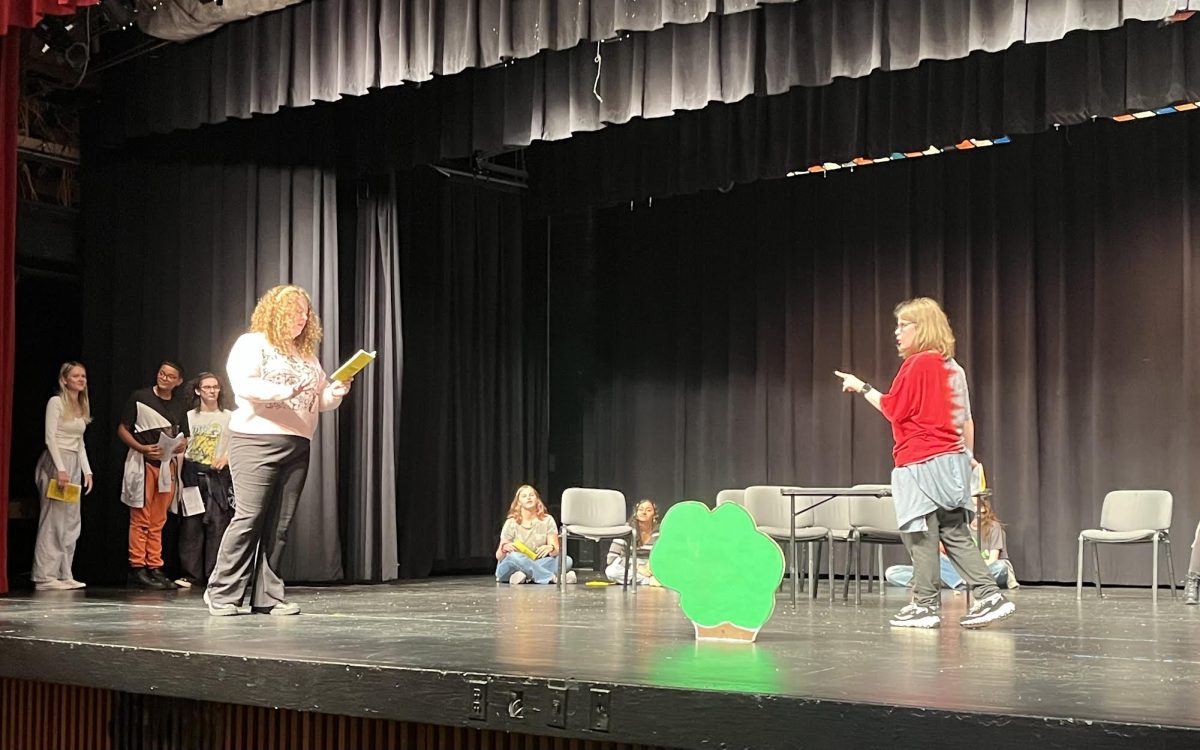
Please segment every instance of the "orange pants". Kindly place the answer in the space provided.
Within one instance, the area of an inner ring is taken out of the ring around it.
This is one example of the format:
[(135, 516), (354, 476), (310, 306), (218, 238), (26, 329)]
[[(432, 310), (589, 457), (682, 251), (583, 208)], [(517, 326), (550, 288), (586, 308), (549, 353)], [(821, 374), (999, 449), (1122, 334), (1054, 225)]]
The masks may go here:
[(171, 491), (157, 492), (160, 467), (146, 463), (145, 468), (145, 500), (143, 508), (130, 508), (129, 543), (129, 559), (131, 567), (161, 568), (163, 564), (162, 555), (162, 535), (176, 482), (171, 462), (167, 464), (167, 470), (172, 471)]

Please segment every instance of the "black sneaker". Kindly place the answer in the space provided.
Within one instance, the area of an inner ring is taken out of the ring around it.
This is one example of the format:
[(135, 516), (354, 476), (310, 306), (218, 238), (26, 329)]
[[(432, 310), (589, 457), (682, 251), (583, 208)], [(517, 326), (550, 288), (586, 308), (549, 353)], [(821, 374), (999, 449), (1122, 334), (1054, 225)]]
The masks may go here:
[(895, 627), (920, 628), (936, 628), (940, 626), (941, 618), (937, 609), (922, 605), (913, 602), (907, 605), (889, 620), (890, 624)]
[(1016, 610), (1015, 604), (1004, 597), (1001, 593), (997, 592), (987, 597), (976, 600), (968, 613), (960, 619), (960, 625), (965, 628), (973, 629), (985, 627), (993, 623), (1011, 616)]
[(167, 578), (160, 568), (147, 569), (151, 578), (158, 583), (158, 588), (169, 590), (178, 589), (179, 587), (176, 583)]
[(130, 570), (127, 579), (127, 584), (132, 587), (144, 589), (151, 589), (160, 590), (163, 588), (145, 567), (135, 567)]

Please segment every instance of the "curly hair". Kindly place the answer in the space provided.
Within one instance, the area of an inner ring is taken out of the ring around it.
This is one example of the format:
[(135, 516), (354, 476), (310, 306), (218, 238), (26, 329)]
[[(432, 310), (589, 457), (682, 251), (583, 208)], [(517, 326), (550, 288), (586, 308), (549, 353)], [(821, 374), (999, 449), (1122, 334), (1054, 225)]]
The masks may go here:
[(652, 532), (658, 532), (661, 522), (656, 503), (651, 499), (647, 498), (643, 498), (635, 504), (627, 522), (628, 525), (635, 529), (640, 529), (637, 516), (638, 511), (643, 504), (649, 504), (654, 511), (651, 523), (651, 528)]
[[(322, 329), (320, 319), (313, 309), (308, 292), (302, 288), (294, 285), (279, 285), (268, 290), (258, 301), (251, 318), (249, 331), (263, 333), (274, 347), (284, 352), (290, 351), (293, 345), (300, 354), (307, 357), (313, 355), (322, 337)], [(293, 307), (297, 299), (301, 299), (308, 305), (308, 317), (305, 327), (294, 340), (289, 337)]]
[(538, 502), (535, 512), (536, 517), (540, 519), (546, 516), (547, 510), (539, 494), (535, 488), (528, 484), (519, 486), (515, 494), (508, 513), (507, 518), (513, 519), (519, 523), (522, 519), (520, 503), (520, 497), (523, 491), (527, 489), (532, 491)]

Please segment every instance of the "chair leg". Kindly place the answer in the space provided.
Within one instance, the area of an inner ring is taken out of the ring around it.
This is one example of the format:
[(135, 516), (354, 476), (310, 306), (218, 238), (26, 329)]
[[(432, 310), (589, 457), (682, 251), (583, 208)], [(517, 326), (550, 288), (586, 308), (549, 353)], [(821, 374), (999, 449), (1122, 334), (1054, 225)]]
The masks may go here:
[(565, 571), (565, 559), (567, 555), (568, 545), (568, 533), (564, 525), (561, 530), (559, 555), (558, 564), (558, 572), (557, 581), (560, 593), (564, 591), (565, 581), (564, 583)]
[(638, 557), (637, 546), (639, 533), (636, 526), (631, 534), (631, 541), (629, 548), (630, 561), (627, 561), (626, 575), (627, 585), (627, 589), (631, 586), (635, 595), (636, 595), (638, 587), (637, 574), (638, 576)]
[(831, 605), (835, 600), (835, 581), (836, 559), (836, 546), (831, 532), (827, 538), (829, 551), (828, 556), (828, 580), (829, 598)]
[(878, 578), (878, 591), (881, 595), (885, 593), (885, 584), (883, 558), (883, 553), (884, 549), (883, 545), (877, 545), (876, 554), (876, 570)]
[(1170, 547), (1169, 531), (1162, 532), (1164, 546), (1168, 567), (1168, 572), (1170, 577), (1171, 593), (1173, 599), (1176, 599), (1176, 580), (1173, 567), (1173, 560)]
[(1092, 547), (1094, 562), (1097, 595), (1102, 598), (1102, 580), (1100, 566), (1100, 561), (1098, 553), (1099, 545), (1093, 541)]
[[(809, 593), (809, 599), (817, 599), (817, 576), (821, 574), (821, 549), (824, 545), (824, 541), (817, 541), (815, 542), (809, 541), (809, 586), (812, 587)], [(812, 552), (812, 545), (816, 545), (816, 553)]]
[(1084, 545), (1084, 538), (1080, 536), (1077, 543), (1077, 600), (1081, 600), (1082, 596), (1082, 583), (1083, 567)]
[(856, 606), (861, 604), (861, 596), (862, 548), (862, 543), (861, 540), (855, 542), (854, 554), (855, 558), (855, 569), (854, 573), (855, 583), (855, 602)]
[(846, 542), (846, 554), (845, 571), (843, 589), (843, 601), (849, 602), (849, 589), (851, 578), (853, 546), (855, 542), (854, 536), (849, 536)]
[(1159, 559), (1159, 540), (1156, 533), (1152, 538), (1153, 561), (1152, 562), (1152, 602), (1157, 603), (1158, 599), (1159, 575), (1158, 577)]
[[(872, 551), (868, 551), (868, 567), (867, 569), (868, 593), (872, 593), (874, 591), (875, 555)], [(875, 546), (876, 550), (882, 549), (877, 543)]]

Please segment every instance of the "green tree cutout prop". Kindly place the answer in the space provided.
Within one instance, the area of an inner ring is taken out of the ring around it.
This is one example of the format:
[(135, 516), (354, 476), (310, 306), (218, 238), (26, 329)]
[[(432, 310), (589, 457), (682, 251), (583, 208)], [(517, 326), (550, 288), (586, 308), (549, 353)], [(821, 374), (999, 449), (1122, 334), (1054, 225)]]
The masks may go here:
[(784, 557), (778, 543), (758, 530), (750, 514), (738, 504), (726, 504), (711, 510), (702, 502), (686, 501), (673, 506), (662, 521), (659, 538), (651, 551), (650, 564), (656, 578), (663, 586), (679, 592), (682, 611), (693, 623), (697, 639), (708, 639), (753, 642), (761, 628), (771, 616), (775, 605), (775, 593), (783, 577)]

